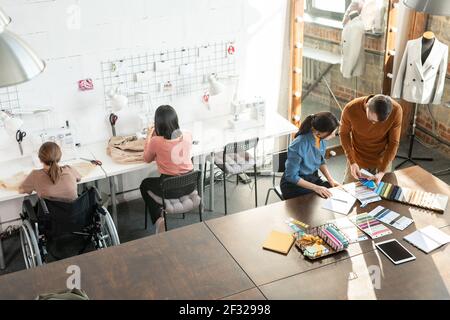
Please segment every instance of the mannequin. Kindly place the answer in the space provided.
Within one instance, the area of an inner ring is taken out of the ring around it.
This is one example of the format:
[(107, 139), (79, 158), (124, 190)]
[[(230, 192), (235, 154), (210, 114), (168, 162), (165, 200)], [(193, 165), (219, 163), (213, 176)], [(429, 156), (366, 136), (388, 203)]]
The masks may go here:
[(435, 41), (435, 37), (434, 33), (430, 31), (426, 31), (423, 35), (422, 40), (422, 46), (421, 57), (422, 65), (424, 64), (430, 53), (433, 47), (433, 45)]

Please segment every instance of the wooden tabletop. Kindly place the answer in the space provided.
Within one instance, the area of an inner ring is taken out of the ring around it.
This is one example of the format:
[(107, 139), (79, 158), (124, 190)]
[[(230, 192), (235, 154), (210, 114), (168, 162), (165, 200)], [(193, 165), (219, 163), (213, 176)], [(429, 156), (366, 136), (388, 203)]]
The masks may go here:
[[(405, 245), (406, 241), (401, 243), (416, 256), (416, 260), (399, 265), (395, 265), (378, 250), (363, 254), (305, 273), (286, 278), (263, 286), (259, 288), (268, 299), (404, 299), (450, 299), (450, 246), (448, 245), (430, 253), (426, 254), (411, 245)], [(450, 235), (450, 227), (445, 227), (440, 229)]]
[(81, 287), (91, 299), (218, 299), (253, 288), (253, 284), (204, 224), (198, 223), (165, 233), (125, 243), (119, 246), (89, 253), (52, 263), (36, 268), (5, 275), (0, 277), (0, 299), (33, 299), (39, 294), (64, 290), (69, 276), (66, 272), (68, 265), (79, 265), (81, 272)]
[[(370, 240), (352, 244), (347, 251), (313, 262), (304, 258), (294, 246), (286, 256), (262, 249), (262, 244), (272, 230), (292, 232), (284, 220), (292, 217), (314, 226), (345, 216), (320, 208), (325, 200), (312, 194), (173, 230), (165, 233), (125, 243), (119, 246), (85, 254), (36, 268), (6, 275), (0, 277), (0, 299), (33, 299), (40, 293), (54, 292), (64, 289), (69, 275), (66, 271), (69, 265), (78, 265), (81, 269), (81, 286), (91, 299), (317, 299), (321, 298), (340, 299), (416, 299), (436, 298), (449, 300), (450, 284), (450, 245), (426, 255), (403, 240), (404, 236), (427, 225), (435, 225), (450, 234), (449, 207), (444, 214), (414, 208), (402, 204), (384, 200), (362, 208), (355, 206), (350, 215), (367, 212), (380, 204), (412, 219), (416, 222), (402, 232), (391, 227), (393, 234), (376, 240), (376, 242), (395, 237), (418, 257), (415, 261), (396, 266), (374, 248), (374, 241)], [(447, 184), (417, 166), (392, 173), (385, 180), (407, 187), (450, 195), (450, 189)], [(381, 270), (380, 289), (375, 287), (370, 276), (377, 267)]]
[[(272, 230), (291, 232), (285, 220), (291, 217), (304, 222), (312, 226), (316, 226), (333, 219), (345, 217), (345, 216), (321, 208), (325, 200), (314, 194), (304, 196), (220, 218), (206, 221), (208, 226), (257, 286), (269, 283), (280, 279), (311, 270), (363, 253), (374, 251), (373, 240), (368, 240), (350, 245), (347, 251), (330, 257), (311, 262), (303, 257), (297, 249), (293, 247), (287, 256), (267, 251), (262, 249), (262, 244)], [(415, 223), (402, 232), (390, 227), (393, 232), (392, 237), (399, 239), (419, 228), (429, 225), (440, 227), (450, 225), (449, 207), (444, 214), (415, 208), (399, 203), (384, 200), (379, 202), (373, 203), (364, 208), (360, 208), (359, 204), (355, 206), (349, 216), (370, 211), (379, 205), (383, 206), (413, 219)], [(388, 175), (385, 180), (407, 187), (442, 193), (450, 195), (450, 188), (445, 183), (419, 167), (411, 167)]]

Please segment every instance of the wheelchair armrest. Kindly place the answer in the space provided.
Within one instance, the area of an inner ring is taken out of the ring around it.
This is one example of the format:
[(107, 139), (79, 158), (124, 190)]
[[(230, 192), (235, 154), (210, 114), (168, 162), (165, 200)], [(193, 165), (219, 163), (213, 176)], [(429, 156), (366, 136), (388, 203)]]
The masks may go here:
[(37, 221), (37, 218), (35, 210), (32, 204), (30, 199), (25, 199), (23, 202), (23, 211), (32, 222)]
[(44, 199), (39, 198), (39, 200), (38, 200), (42, 210), (44, 214), (48, 215), (49, 214), (50, 214), (46, 204), (44, 200)]

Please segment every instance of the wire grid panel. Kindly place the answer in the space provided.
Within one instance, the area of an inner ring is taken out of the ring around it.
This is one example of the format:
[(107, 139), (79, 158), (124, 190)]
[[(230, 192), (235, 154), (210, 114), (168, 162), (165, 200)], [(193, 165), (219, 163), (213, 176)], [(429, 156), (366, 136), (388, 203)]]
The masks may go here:
[[(20, 111), (20, 107), (19, 96), (17, 86), (9, 86), (11, 87), (0, 88), (0, 110), (3, 110), (14, 114), (16, 112)], [(0, 127), (3, 127), (3, 122), (0, 122)]]
[(158, 105), (170, 103), (173, 97), (190, 95), (208, 88), (207, 77), (213, 73), (223, 77), (234, 75), (236, 71), (235, 57), (227, 55), (227, 48), (230, 43), (234, 44), (234, 41), (224, 41), (202, 46), (183, 47), (178, 49), (167, 50), (143, 54), (120, 59), (102, 62), (102, 72), (104, 87), (105, 106), (108, 112), (112, 110), (110, 93), (115, 92), (127, 96), (131, 107), (135, 106), (140, 107), (142, 112), (149, 113), (154, 112), (152, 108)]

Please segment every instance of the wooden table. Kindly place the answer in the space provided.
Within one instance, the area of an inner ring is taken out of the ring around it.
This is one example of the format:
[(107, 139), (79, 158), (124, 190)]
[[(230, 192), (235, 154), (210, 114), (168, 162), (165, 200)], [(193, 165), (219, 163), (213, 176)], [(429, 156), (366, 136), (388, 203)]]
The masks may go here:
[(69, 276), (66, 272), (68, 265), (79, 265), (81, 272), (81, 286), (91, 299), (218, 299), (253, 288), (253, 284), (202, 222), (162, 234), (148, 237), (126, 243), (119, 246), (89, 253), (52, 263), (36, 268), (5, 275), (0, 277), (0, 299), (33, 299), (40, 293), (55, 292), (66, 289), (66, 281)]
[[(207, 225), (252, 280), (259, 286), (291, 276), (309, 271), (357, 255), (374, 251), (374, 241), (368, 240), (350, 245), (348, 250), (339, 254), (312, 262), (303, 258), (294, 247), (287, 256), (267, 251), (262, 249), (262, 244), (272, 230), (291, 232), (284, 220), (292, 217), (313, 226), (322, 224), (330, 220), (345, 216), (320, 208), (325, 200), (313, 194), (308, 195), (220, 218), (206, 221)], [(415, 223), (404, 231), (400, 231), (394, 228), (389, 228), (393, 231), (392, 238), (400, 239), (417, 229), (429, 225), (440, 227), (450, 225), (449, 205), (444, 214), (414, 208), (395, 202), (384, 200), (380, 202), (372, 203), (363, 209), (356, 205), (350, 215), (370, 211), (379, 205), (383, 206), (413, 219)], [(445, 183), (419, 167), (412, 167), (395, 172), (387, 176), (385, 180), (402, 186), (450, 195), (450, 188)]]
[[(427, 255), (403, 240), (403, 236), (427, 225), (434, 225), (450, 235), (449, 207), (444, 214), (415, 209), (402, 204), (384, 200), (363, 208), (355, 207), (350, 215), (369, 211), (378, 205), (382, 205), (414, 219), (415, 223), (402, 232), (391, 227), (393, 234), (377, 240), (377, 242), (395, 237), (417, 257), (415, 261), (396, 266), (374, 248), (374, 241), (368, 240), (350, 245), (349, 250), (331, 257), (312, 262), (303, 257), (294, 247), (287, 256), (263, 250), (262, 244), (272, 230), (291, 231), (284, 221), (291, 216), (313, 226), (344, 216), (320, 208), (324, 200), (313, 194), (173, 230), (159, 235), (144, 238), (100, 251), (93, 252), (46, 265), (42, 267), (6, 275), (0, 277), (0, 299), (32, 299), (39, 293), (54, 292), (65, 288), (68, 275), (65, 271), (69, 265), (78, 265), (81, 269), (81, 286), (92, 299), (326, 299), (450, 299), (450, 246), (443, 247)], [(384, 179), (404, 186), (450, 195), (450, 187), (417, 166), (397, 171)], [(380, 281), (373, 283), (371, 276), (375, 270), (380, 270)]]
[[(411, 245), (406, 245), (402, 239), (401, 243), (416, 256), (417, 260), (396, 266), (378, 250), (359, 255), (309, 272), (300, 274), (271, 283), (259, 288), (268, 299), (398, 299), (404, 300), (409, 299), (450, 299), (450, 246), (448, 245), (429, 254), (425, 254)], [(443, 231), (450, 235), (450, 227), (443, 227)]]

